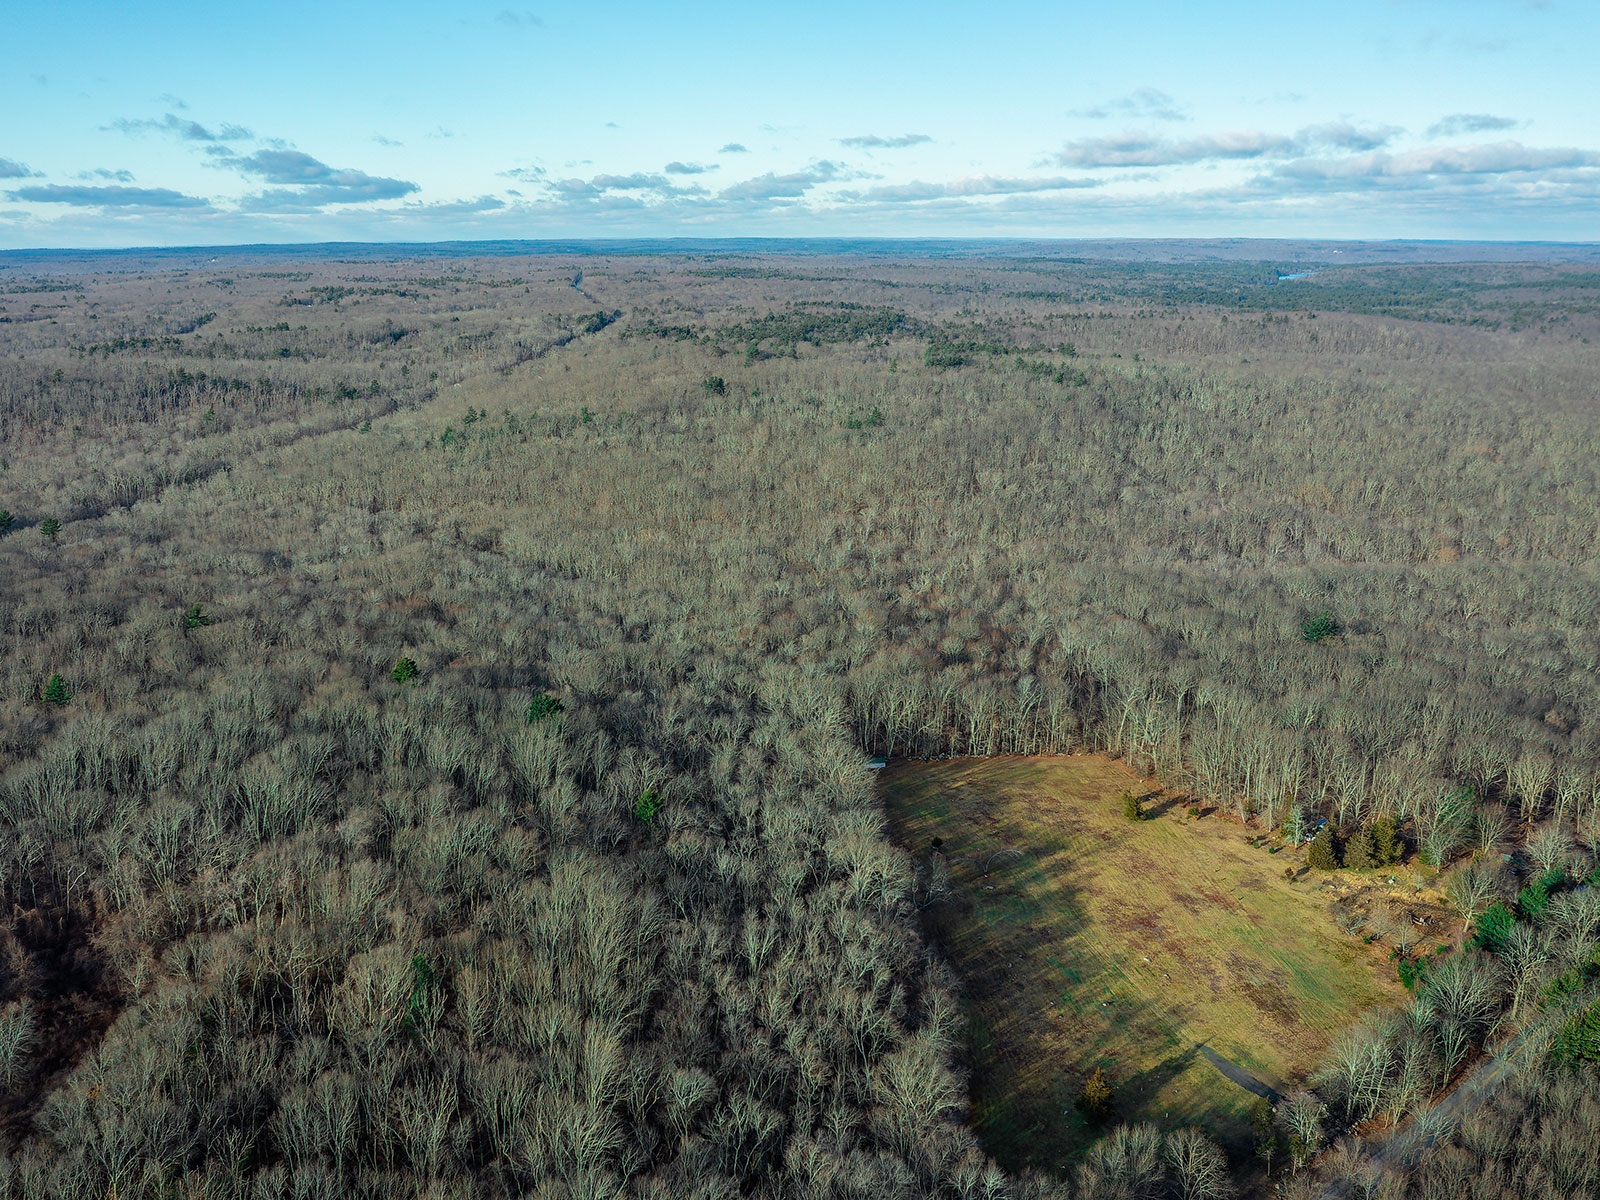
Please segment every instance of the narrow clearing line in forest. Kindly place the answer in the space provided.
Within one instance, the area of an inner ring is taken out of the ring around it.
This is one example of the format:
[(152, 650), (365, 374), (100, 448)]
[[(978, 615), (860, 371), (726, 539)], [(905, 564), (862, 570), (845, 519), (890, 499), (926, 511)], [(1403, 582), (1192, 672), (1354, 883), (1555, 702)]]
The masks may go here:
[[(413, 404), (401, 404), (391, 397), (381, 411), (373, 412), (324, 428), (309, 430), (291, 428), (279, 437), (268, 436), (265, 444), (242, 450), (237, 456), (218, 456), (186, 477), (169, 481), (124, 502), (106, 503), (75, 519), (80, 520), (98, 520), (148, 500), (158, 500), (171, 489), (190, 489), (203, 484), (217, 475), (237, 469), (239, 465), (265, 453), (276, 453), (319, 438), (355, 430), (359, 425), (405, 413), (416, 413), (444, 397), (436, 391), (432, 399), (424, 398)], [(453, 389), (495, 371), (506, 374), (531, 362), (538, 362), (556, 351), (575, 344), (602, 331), (595, 330), (587, 333), (568, 333), (505, 366), (488, 368), (452, 383)]]

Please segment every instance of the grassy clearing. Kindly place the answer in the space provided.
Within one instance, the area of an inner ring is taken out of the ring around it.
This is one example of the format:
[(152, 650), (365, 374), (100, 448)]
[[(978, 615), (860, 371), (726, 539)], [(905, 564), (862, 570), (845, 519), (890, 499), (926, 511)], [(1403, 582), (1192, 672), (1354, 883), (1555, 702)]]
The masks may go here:
[(1310, 881), (1284, 879), (1291, 853), (1256, 848), (1240, 826), (1217, 818), (1191, 818), (1182, 804), (1156, 796), (1145, 805), (1152, 818), (1136, 824), (1125, 821), (1119, 795), (1155, 791), (1116, 762), (1090, 756), (903, 762), (884, 770), (881, 782), (894, 832), (926, 871), (937, 853), (947, 861), (954, 898), (925, 908), (927, 926), (966, 984), (972, 1024), (974, 1120), (989, 1149), (1007, 1167), (1057, 1168), (1095, 1136), (1072, 1105), (1087, 1074), (1100, 1065), (1116, 1085), (1119, 1118), (1200, 1126), (1235, 1151), (1248, 1151), (1247, 1110), (1254, 1097), (1226, 1079), (1199, 1054), (1203, 1043), (1280, 1090), (1312, 1068), (1332, 1035), (1366, 1009), (1405, 996), (1381, 952), (1339, 932)]

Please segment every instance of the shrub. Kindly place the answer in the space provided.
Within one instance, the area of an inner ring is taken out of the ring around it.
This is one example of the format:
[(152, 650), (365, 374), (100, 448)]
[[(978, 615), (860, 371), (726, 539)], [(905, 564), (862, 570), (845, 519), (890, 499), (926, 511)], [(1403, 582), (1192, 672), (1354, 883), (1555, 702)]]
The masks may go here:
[(1518, 911), (1523, 918), (1530, 920), (1537, 920), (1549, 905), (1552, 892), (1559, 888), (1565, 877), (1565, 873), (1560, 868), (1552, 868), (1520, 890), (1516, 902)]
[(1314, 644), (1326, 638), (1340, 635), (1343, 629), (1330, 612), (1325, 610), (1301, 622), (1301, 636), (1305, 642)]
[(1581, 1062), (1600, 1063), (1600, 1001), (1596, 1001), (1585, 1013), (1581, 1013), (1570, 1020), (1558, 1031), (1551, 1048), (1552, 1058), (1575, 1068)]
[(395, 663), (391, 672), (393, 679), (398, 683), (404, 683), (414, 680), (419, 674), (419, 668), (416, 662), (410, 657), (401, 657)]
[(710, 395), (724, 396), (727, 392), (727, 386), (725, 380), (719, 376), (708, 376), (703, 381), (702, 387), (705, 394)]
[(10, 511), (0, 507), (0, 536), (2, 536), (10, 531), (14, 523), (14, 518)]
[(1477, 917), (1472, 940), (1474, 944), (1493, 953), (1499, 952), (1504, 946), (1516, 921), (1515, 915), (1509, 907), (1502, 902), (1496, 901)]
[(661, 810), (662, 802), (657, 793), (651, 789), (645, 789), (634, 803), (633, 810), (634, 816), (642, 823), (647, 824), (651, 823)]
[(417, 954), (412, 961), (412, 985), (402, 1026), (411, 1032), (415, 1032), (424, 1020), (428, 1003), (437, 985), (437, 974), (427, 958)]
[(1425, 959), (1413, 960), (1397, 953), (1395, 957), (1399, 981), (1410, 991), (1415, 991), (1416, 985), (1426, 979), (1431, 960)]
[(1075, 1104), (1090, 1121), (1098, 1123), (1108, 1120), (1114, 1113), (1114, 1092), (1102, 1068), (1097, 1067), (1085, 1082)]
[(184, 614), (184, 628), (189, 629), (195, 629), (207, 626), (212, 623), (212, 618), (203, 612), (203, 606), (197, 603), (189, 607)]
[(64, 706), (71, 700), (71, 692), (62, 676), (58, 673), (53, 673), (43, 689), (43, 697), (46, 702), (58, 706)]
[(558, 698), (547, 694), (541, 694), (534, 697), (527, 706), (526, 715), (527, 722), (532, 725), (564, 711), (564, 705)]
[(1125, 819), (1130, 822), (1140, 822), (1146, 819), (1141, 800), (1130, 791), (1126, 789), (1121, 796), (1122, 811)]
[(63, 524), (53, 516), (42, 520), (39, 527), (42, 535), (52, 543), (56, 541)]
[(1340, 865), (1337, 846), (1331, 828), (1324, 827), (1311, 841), (1307, 854), (1307, 864), (1317, 870), (1329, 871), (1337, 869)]

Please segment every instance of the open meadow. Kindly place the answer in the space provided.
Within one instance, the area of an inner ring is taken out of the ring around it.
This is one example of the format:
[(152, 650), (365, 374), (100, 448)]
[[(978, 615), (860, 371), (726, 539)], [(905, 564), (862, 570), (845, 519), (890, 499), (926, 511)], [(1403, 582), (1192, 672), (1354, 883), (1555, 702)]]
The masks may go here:
[(928, 898), (924, 923), (965, 984), (972, 1028), (974, 1124), (987, 1147), (1007, 1166), (1059, 1167), (1102, 1132), (1073, 1107), (1087, 1077), (1098, 1066), (1113, 1085), (1119, 1118), (1168, 1126), (1194, 1125), (1248, 1155), (1248, 1110), (1256, 1097), (1223, 1074), (1203, 1052), (1206, 1047), (1280, 1094), (1303, 1081), (1325, 1053), (1331, 1035), (1374, 1006), (1399, 1003), (1406, 996), (1384, 954), (1336, 928), (1321, 894), (1282, 873), (1306, 874), (1292, 852), (1272, 853), (1230, 820), (1191, 817), (1178, 800), (1157, 797), (1147, 803), (1148, 819), (1135, 823), (1124, 818), (1122, 793), (1147, 796), (1153, 788), (1115, 761), (1091, 755), (896, 762), (883, 773), (881, 785), (896, 838), (916, 857), (919, 872), (947, 872), (949, 899)]

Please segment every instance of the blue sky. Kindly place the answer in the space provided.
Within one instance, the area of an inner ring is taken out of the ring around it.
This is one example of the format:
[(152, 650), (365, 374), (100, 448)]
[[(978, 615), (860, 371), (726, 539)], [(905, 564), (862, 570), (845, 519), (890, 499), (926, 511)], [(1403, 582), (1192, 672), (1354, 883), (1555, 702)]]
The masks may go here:
[(146, 4), (14, 1), (9, 5), (0, 91), (0, 247), (169, 245), (283, 241), (642, 236), (1226, 236), (1600, 240), (1600, 2), (1572, 0), (1349, 0), (1343, 3), (915, 3), (501, 5), (497, 3)]

